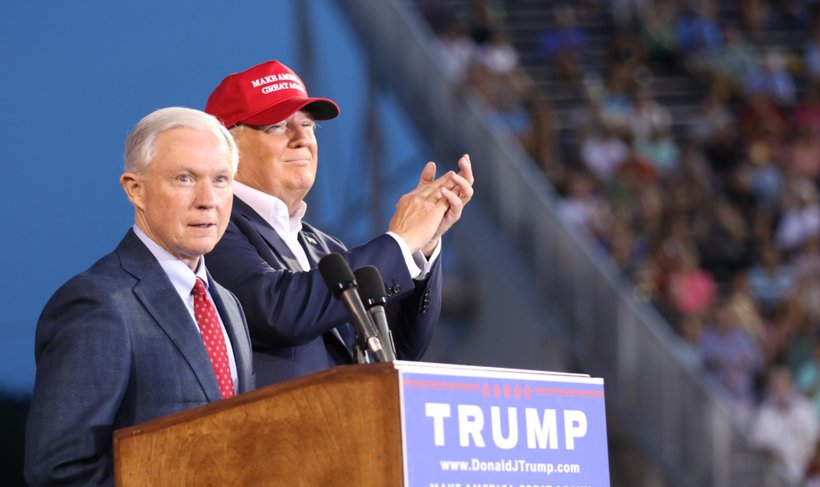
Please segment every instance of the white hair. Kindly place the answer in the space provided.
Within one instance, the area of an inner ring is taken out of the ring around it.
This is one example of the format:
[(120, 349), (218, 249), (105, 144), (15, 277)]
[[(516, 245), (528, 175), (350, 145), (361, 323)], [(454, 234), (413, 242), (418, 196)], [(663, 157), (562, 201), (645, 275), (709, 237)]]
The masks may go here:
[(129, 134), (125, 142), (124, 165), (125, 172), (142, 172), (155, 157), (155, 141), (160, 134), (175, 128), (185, 128), (213, 134), (219, 140), (222, 151), (229, 157), (235, 175), (240, 160), (236, 143), (230, 132), (213, 116), (201, 111), (189, 108), (179, 107), (169, 107), (154, 111), (141, 119)]

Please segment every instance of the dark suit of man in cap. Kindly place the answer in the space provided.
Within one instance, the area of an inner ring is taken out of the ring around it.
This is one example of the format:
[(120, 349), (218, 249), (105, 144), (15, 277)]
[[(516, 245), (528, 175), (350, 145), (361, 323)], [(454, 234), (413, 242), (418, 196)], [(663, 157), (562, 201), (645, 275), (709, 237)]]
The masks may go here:
[[(201, 255), (212, 249), (226, 228), (232, 202), (231, 186), (238, 158), (233, 138), (213, 117), (198, 111), (178, 107), (156, 111), (143, 119), (130, 134), (126, 147), (126, 170), (120, 182), (135, 208), (135, 223), (114, 251), (62, 286), (48, 302), (37, 325), (35, 352), (37, 375), (27, 426), (25, 474), (30, 485), (113, 485), (112, 433), (116, 429), (215, 401), (254, 389), (250, 339), (241, 308), (235, 297), (211, 279)], [(208, 296), (198, 298), (213, 303), (219, 323), (211, 330), (223, 339), (221, 375), (201, 336), (191, 291), (198, 280)], [(216, 377), (222, 376), (222, 390)]]
[(399, 359), (419, 359), (429, 345), (440, 310), (441, 271), (440, 238), (460, 217), (462, 209), (472, 196), (472, 171), (468, 155), (459, 159), (460, 174), (450, 172), (435, 180), (435, 163), (425, 165), (418, 187), (401, 198), (386, 233), (359, 247), (348, 249), (341, 241), (302, 221), (307, 208), (304, 199), (314, 182), (318, 161), (318, 147), (314, 132), (315, 120), (332, 119), (340, 113), (335, 103), (325, 98), (309, 98), (301, 80), (293, 71), (276, 61), (269, 61), (226, 77), (209, 98), (206, 110), (220, 119), (236, 138), (241, 155), (231, 222), (225, 235), (207, 259), (216, 278), (237, 295), (245, 309), (253, 341), (255, 368), (260, 386), (354, 361), (350, 351), (351, 330), (344, 306), (333, 299), (316, 267), (320, 258), (332, 252), (340, 252), (353, 270), (364, 265), (377, 266), (389, 293), (388, 317)]

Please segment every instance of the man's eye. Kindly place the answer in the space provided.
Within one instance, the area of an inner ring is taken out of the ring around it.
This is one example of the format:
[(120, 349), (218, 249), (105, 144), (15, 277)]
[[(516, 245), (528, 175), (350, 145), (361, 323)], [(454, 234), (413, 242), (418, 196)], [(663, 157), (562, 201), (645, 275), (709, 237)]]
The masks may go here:
[(275, 124), (269, 126), (264, 129), (264, 132), (268, 134), (275, 134), (284, 133), (286, 129), (286, 125), (284, 124)]
[(177, 180), (182, 183), (188, 183), (192, 181), (193, 179), (190, 175), (184, 174), (177, 176)]

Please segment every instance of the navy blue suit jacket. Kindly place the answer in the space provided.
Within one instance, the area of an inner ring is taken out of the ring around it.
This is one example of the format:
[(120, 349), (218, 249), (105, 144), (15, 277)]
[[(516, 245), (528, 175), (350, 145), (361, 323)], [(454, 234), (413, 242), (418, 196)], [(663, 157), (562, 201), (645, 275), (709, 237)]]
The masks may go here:
[(246, 313), (254, 350), (254, 366), (259, 387), (355, 361), (350, 352), (330, 330), (350, 320), (342, 303), (333, 298), (317, 268), (320, 258), (331, 253), (341, 253), (352, 269), (375, 264), (383, 278), (388, 294), (387, 313), (399, 359), (418, 360), (428, 346), (440, 313), (441, 259), (437, 259), (426, 279), (418, 282), (411, 278), (398, 244), (391, 236), (385, 234), (361, 246), (348, 250), (341, 241), (304, 222), (299, 238), (311, 265), (311, 271), (301, 273), (298, 262), (285, 243), (267, 222), (244, 202), (234, 196), (231, 221), (225, 234), (212, 252), (205, 258), (214, 277), (238, 297)]
[[(25, 476), (30, 485), (113, 485), (112, 430), (219, 400), (221, 396), (210, 360), (194, 321), (158, 262), (130, 229), (115, 251), (105, 256), (86, 271), (72, 278), (55, 293), (44, 308), (37, 326), (35, 343), (36, 379), (28, 420), (26, 439)], [(227, 330), (236, 360), (239, 393), (254, 389), (250, 338), (240, 305), (233, 295), (209, 278), (209, 291)]]

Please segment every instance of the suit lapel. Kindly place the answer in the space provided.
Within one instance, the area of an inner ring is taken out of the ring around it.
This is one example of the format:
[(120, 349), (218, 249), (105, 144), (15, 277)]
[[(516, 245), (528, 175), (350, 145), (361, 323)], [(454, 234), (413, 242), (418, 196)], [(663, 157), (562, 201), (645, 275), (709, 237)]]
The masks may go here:
[(239, 383), (237, 387), (238, 393), (253, 390), (255, 384), (248, 384), (249, 378), (245, 371), (252, 371), (250, 342), (240, 310), (235, 306), (229, 306), (225, 303), (232, 303), (233, 299), (224, 288), (214, 281), (209, 273), (208, 278), (210, 284), (209, 288), (211, 296), (228, 334), (234, 355)]
[(157, 261), (150, 252), (133, 232), (130, 230), (117, 249), (123, 269), (136, 277), (139, 281), (132, 291), (177, 348), (183, 358), (187, 361), (210, 402), (221, 399), (220, 393), (209, 357), (187, 309)]
[[(309, 225), (303, 223), (303, 229), (299, 235), (299, 242), (305, 250), (311, 268), (317, 268), (321, 258), (331, 253), (321, 238), (315, 233), (311, 229)], [(329, 332), (334, 338), (338, 346), (345, 351), (351, 359), (355, 359), (353, 352), (352, 346), (355, 340), (355, 331), (350, 323), (343, 323)], [(347, 341), (342, 335), (343, 331), (347, 337)]]
[(321, 239), (320, 239), (311, 231), (309, 229), (303, 228), (299, 236), (300, 243), (305, 250), (309, 263), (310, 261), (311, 268), (317, 268), (320, 259), (331, 252), (324, 246)]
[[(250, 222), (252, 227), (267, 243), (270, 248), (277, 256), (287, 269), (293, 271), (303, 271), (302, 267), (287, 245), (271, 226), (255, 211), (238, 197), (234, 196), (234, 203), (233, 210)], [(315, 269), (318, 265), (319, 260), (330, 252), (321, 239), (303, 223), (303, 229), (298, 239), (305, 250), (311, 269)], [(346, 345), (344, 340), (338, 330), (334, 328), (329, 332), (334, 338), (339, 346), (352, 357), (352, 352)], [(269, 262), (272, 266), (278, 264)]]
[(298, 271), (302, 270), (301, 266), (284, 241), (268, 222), (260, 215), (240, 199), (234, 196), (234, 210), (248, 220), (253, 228), (268, 244), (271, 249), (288, 269), (294, 271)]

